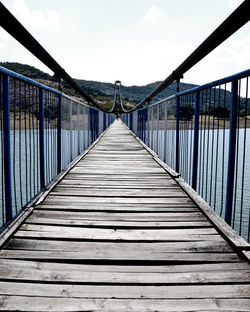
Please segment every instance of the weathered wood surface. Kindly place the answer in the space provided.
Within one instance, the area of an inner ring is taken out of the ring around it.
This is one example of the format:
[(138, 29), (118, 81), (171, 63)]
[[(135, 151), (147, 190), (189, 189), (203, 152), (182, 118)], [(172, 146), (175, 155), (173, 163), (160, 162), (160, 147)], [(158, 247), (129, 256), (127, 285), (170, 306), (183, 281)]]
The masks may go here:
[(32, 213), (6, 243), (0, 253), (0, 311), (195, 311), (250, 311), (250, 266), (244, 257), (233, 249), (191, 199), (131, 134), (120, 121), (116, 121), (99, 141), (50, 193), (48, 197), (35, 208)]

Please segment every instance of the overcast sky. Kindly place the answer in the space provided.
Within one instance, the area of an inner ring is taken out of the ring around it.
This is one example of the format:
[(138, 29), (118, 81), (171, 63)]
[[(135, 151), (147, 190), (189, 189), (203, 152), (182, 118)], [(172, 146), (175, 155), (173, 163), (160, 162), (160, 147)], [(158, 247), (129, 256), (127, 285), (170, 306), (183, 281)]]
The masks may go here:
[[(69, 0), (3, 0), (2, 2), (72, 77), (77, 78), (107, 82), (121, 80), (123, 85), (143, 85), (148, 83), (165, 79), (223, 20), (231, 14), (235, 8), (244, 1), (238, 0)], [(202, 84), (250, 68), (250, 22), (229, 39), (191, 70), (185, 74), (183, 81), (198, 84)], [(5, 32), (0, 27), (0, 57), (1, 61), (19, 62), (31, 65), (51, 73), (45, 66)]]

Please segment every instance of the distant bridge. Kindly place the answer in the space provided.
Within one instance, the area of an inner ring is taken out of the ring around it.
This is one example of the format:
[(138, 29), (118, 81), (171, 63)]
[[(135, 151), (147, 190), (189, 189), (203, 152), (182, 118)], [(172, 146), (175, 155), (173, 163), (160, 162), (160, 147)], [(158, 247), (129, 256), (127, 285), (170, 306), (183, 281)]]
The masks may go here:
[[(4, 6), (0, 3), (0, 25), (51, 69), (59, 80), (63, 79), (84, 97), (89, 105), (79, 102), (56, 90), (1, 67), (0, 72), (0, 150), (1, 194), (0, 311), (250, 311), (250, 197), (249, 136), (250, 122), (249, 83), (250, 69), (181, 93), (178, 86), (183, 74), (247, 22), (250, 17), (250, 1), (245, 1), (171, 74), (135, 107), (127, 111), (123, 106), (120, 81), (116, 81), (113, 108), (109, 111), (103, 110), (62, 68), (27, 31)], [(172, 96), (155, 103), (149, 102), (173, 81), (177, 81), (177, 91)]]

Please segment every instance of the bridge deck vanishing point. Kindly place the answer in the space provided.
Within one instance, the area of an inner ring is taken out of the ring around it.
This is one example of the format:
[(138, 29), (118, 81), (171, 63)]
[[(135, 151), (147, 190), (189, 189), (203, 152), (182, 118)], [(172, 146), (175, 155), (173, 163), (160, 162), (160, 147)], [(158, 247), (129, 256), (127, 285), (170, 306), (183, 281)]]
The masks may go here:
[(42, 202), (35, 207), (3, 246), (0, 255), (0, 311), (11, 311), (250, 311), (250, 265), (244, 257), (237, 253), (220, 234), (200, 209), (177, 183), (132, 134), (120, 120), (116, 120), (87, 154), (71, 169)]

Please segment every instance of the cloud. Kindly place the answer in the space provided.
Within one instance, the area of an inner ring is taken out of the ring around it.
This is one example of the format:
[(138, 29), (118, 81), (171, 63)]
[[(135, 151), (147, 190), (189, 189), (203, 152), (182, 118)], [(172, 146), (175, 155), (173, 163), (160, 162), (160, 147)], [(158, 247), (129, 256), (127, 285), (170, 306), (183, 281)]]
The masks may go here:
[(159, 17), (161, 16), (160, 10), (159, 10), (158, 6), (154, 5), (146, 12), (146, 13), (144, 17), (144, 20), (147, 22), (151, 22), (155, 20)]
[(235, 10), (243, 1), (244, 0), (229, 0), (228, 4), (231, 9)]
[(10, 38), (10, 35), (2, 28), (0, 28), (0, 39), (2, 39), (6, 40)]
[(60, 25), (59, 16), (57, 12), (53, 11), (49, 11), (46, 13), (40, 10), (37, 10), (31, 11), (25, 3), (24, 0), (15, 0), (12, 6), (12, 12), (20, 21), (22, 23), (28, 28), (30, 29), (37, 28), (35, 29), (50, 30), (58, 30), (60, 29)]
[(6, 42), (10, 37), (10, 35), (2, 28), (0, 28), (0, 47), (4, 47), (6, 46)]
[[(102, 58), (100, 58), (100, 51), (92, 52), (87, 50), (83, 53), (75, 54), (73, 59), (68, 59), (64, 62), (71, 65), (68, 70), (72, 73), (72, 77), (83, 78), (83, 72), (85, 78), (91, 80), (97, 80), (109, 82), (113, 82), (116, 80), (121, 80), (124, 85), (130, 85), (135, 84), (140, 85), (145, 84), (162, 79), (165, 79), (194, 48), (193, 44), (189, 45), (184, 43), (177, 44), (167, 40), (153, 40), (151, 41), (142, 41), (140, 45), (135, 48), (134, 42), (128, 43), (122, 47), (105, 47), (102, 51)], [(119, 66), (114, 66), (110, 70), (110, 64), (119, 64)]]
[(224, 48), (222, 48), (222, 53), (220, 61), (226, 63), (231, 63), (239, 65), (237, 66), (242, 66), (250, 63), (250, 36), (247, 36), (241, 39), (237, 39), (231, 42), (231, 44)]
[(235, 39), (231, 38), (207, 56), (199, 63), (191, 69), (185, 74), (186, 81), (200, 84), (219, 79), (239, 72), (245, 70), (249, 68), (250, 58), (250, 36), (244, 36), (246, 37)]

